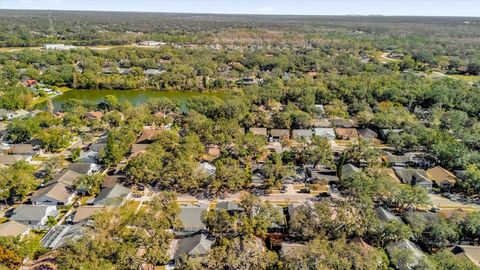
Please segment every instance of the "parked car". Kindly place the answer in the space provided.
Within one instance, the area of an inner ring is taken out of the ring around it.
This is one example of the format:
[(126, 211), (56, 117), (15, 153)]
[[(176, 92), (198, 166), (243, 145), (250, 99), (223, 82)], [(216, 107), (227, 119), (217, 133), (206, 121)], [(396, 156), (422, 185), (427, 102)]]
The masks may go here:
[(331, 197), (331, 194), (328, 192), (321, 192), (315, 197), (324, 198)]
[(309, 188), (303, 188), (301, 189), (300, 189), (298, 193), (305, 193), (309, 194), (311, 192)]

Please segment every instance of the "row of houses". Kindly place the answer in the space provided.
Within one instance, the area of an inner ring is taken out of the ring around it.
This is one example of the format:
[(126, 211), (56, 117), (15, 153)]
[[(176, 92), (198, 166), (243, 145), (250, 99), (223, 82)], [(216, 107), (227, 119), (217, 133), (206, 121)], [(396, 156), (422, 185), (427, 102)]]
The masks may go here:
[(372, 130), (367, 128), (360, 129), (352, 128), (324, 128), (302, 129), (295, 129), (291, 130), (287, 129), (278, 129), (256, 128), (249, 128), (248, 131), (256, 135), (268, 138), (273, 141), (277, 141), (281, 139), (291, 139), (298, 140), (303, 139), (310, 140), (313, 136), (317, 136), (331, 140), (339, 139), (340, 140), (354, 140), (359, 138), (370, 139), (374, 139), (378, 137), (378, 134)]

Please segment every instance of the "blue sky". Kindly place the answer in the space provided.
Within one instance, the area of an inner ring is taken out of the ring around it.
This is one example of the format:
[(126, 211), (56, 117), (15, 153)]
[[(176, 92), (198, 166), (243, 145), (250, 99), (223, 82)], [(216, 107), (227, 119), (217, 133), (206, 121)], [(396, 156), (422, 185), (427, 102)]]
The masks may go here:
[(0, 0), (0, 9), (46, 9), (69, 10), (96, 10), (119, 11), (140, 11), (194, 13), (217, 13), (240, 14), (287, 14), (310, 15), (350, 15), (354, 14), (365, 15), (414, 15), (437, 16), (480, 16), (480, 0), (402, 0), (303, 0), (292, 1), (288, 0), (265, 1), (259, 0), (138, 0), (11, 0)]

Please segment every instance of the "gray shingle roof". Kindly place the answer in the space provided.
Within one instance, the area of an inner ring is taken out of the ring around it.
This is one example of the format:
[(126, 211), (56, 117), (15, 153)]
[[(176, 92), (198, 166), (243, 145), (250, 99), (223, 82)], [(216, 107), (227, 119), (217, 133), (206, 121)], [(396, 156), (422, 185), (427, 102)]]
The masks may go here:
[(113, 186), (112, 187), (103, 189), (94, 201), (94, 205), (120, 205), (130, 192), (130, 189), (119, 184), (117, 184)]
[(351, 164), (347, 164), (342, 167), (342, 179), (347, 179), (362, 171), (361, 169)]
[(393, 221), (397, 221), (401, 222), (400, 218), (392, 213), (386, 209), (382, 207), (378, 207), (374, 209), (374, 210), (377, 216), (381, 221), (386, 222)]
[(202, 233), (189, 237), (183, 238), (178, 240), (177, 247), (174, 257), (175, 259), (185, 254), (192, 256), (204, 255), (209, 252), (214, 241), (207, 239), (206, 235)]
[(333, 128), (315, 128), (314, 131), (315, 135), (320, 137), (330, 139), (332, 140), (336, 138), (335, 132)]
[(203, 223), (201, 219), (202, 213), (208, 209), (208, 205), (185, 205), (181, 206), (181, 211), (179, 217), (183, 224), (183, 227), (185, 231), (194, 231), (201, 230), (205, 228), (205, 224)]
[(406, 239), (391, 243), (386, 246), (387, 253), (391, 255), (394, 250), (409, 250), (411, 253), (413, 257), (413, 263), (412, 263), (408, 265), (397, 265), (398, 268), (406, 269), (410, 269), (415, 266), (418, 265), (419, 261), (425, 256), (423, 252), (413, 243), (411, 241), (407, 240), (404, 240)]
[(14, 210), (13, 214), (10, 218), (11, 220), (20, 221), (39, 221), (47, 215), (47, 210), (55, 206), (37, 205), (20, 205)]
[(428, 178), (425, 170), (421, 169), (404, 168), (394, 167), (395, 174), (399, 177), (402, 182), (403, 183), (408, 184), (412, 184), (424, 185), (428, 184), (431, 185), (432, 183)]
[(239, 206), (239, 205), (234, 202), (230, 201), (224, 201), (216, 204), (216, 210), (221, 210), (223, 209), (227, 211), (244, 211), (244, 209)]
[(72, 170), (66, 169), (64, 169), (58, 174), (54, 177), (53, 181), (58, 182), (60, 182), (70, 186), (74, 185), (79, 177), (83, 175), (79, 173)]

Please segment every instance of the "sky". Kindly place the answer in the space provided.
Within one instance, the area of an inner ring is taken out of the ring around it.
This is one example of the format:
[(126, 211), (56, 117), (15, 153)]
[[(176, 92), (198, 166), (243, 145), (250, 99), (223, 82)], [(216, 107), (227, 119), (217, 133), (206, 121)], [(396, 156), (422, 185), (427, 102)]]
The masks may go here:
[(275, 14), (298, 15), (400, 15), (423, 16), (467, 16), (480, 17), (480, 0), (401, 0), (299, 0), (295, 1), (289, 0), (272, 0), (268, 1), (260, 0), (134, 0), (0, 0), (0, 9), (25, 9), (80, 10), (121, 11), (138, 11), (161, 12), (192, 13), (250, 14), (264, 14), (271, 15)]

